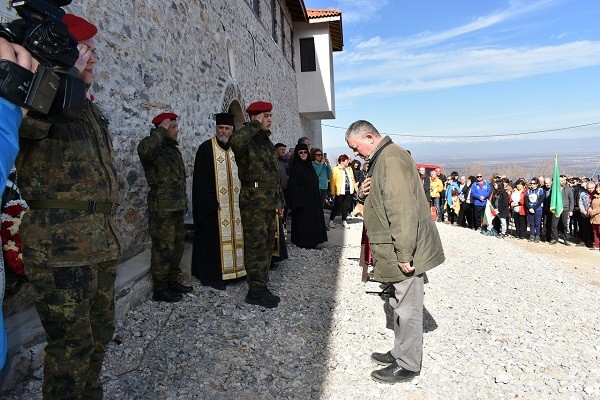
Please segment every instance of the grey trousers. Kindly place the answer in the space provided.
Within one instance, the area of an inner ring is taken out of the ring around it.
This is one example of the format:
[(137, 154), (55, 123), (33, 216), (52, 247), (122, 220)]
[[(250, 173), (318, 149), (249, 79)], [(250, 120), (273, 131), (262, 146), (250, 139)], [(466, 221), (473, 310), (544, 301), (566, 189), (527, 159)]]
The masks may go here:
[(394, 289), (393, 295), (389, 298), (389, 303), (393, 310), (394, 314), (394, 333), (395, 337), (394, 346), (391, 352), (399, 366), (410, 371), (418, 372), (421, 368), (423, 348), (423, 314), (424, 292), (424, 280), (422, 274), (402, 281), (393, 285)]

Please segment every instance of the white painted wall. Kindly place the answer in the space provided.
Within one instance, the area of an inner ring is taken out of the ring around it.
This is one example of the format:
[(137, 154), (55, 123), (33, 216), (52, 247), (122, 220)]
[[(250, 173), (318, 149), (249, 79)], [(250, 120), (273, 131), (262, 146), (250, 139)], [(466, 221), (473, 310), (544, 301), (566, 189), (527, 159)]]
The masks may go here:
[(335, 105), (333, 79), (333, 61), (331, 39), (327, 22), (320, 23), (294, 23), (296, 33), (294, 47), (299, 49), (299, 39), (310, 37), (314, 37), (315, 43), (316, 61), (317, 67), (315, 72), (300, 72), (300, 57), (299, 50), (295, 53), (295, 67), (296, 69), (299, 105), (298, 107), (301, 114), (311, 119), (331, 119), (335, 118)]

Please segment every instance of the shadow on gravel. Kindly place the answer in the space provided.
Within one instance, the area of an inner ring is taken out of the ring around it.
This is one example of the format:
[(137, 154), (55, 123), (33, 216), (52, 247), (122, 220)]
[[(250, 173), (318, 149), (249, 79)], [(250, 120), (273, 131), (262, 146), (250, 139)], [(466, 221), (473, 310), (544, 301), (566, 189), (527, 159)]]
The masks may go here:
[[(102, 377), (107, 398), (156, 399), (317, 399), (321, 396), (328, 372), (333, 314), (335, 308), (339, 269), (338, 263), (344, 250), (343, 230), (338, 228), (325, 247), (318, 250), (299, 249), (288, 242), (289, 259), (279, 264), (278, 268), (270, 271), (270, 286), (282, 299), (279, 307), (270, 310), (244, 303), (247, 286), (246, 282), (238, 282), (227, 286), (226, 292), (201, 286), (197, 280), (189, 276), (185, 280), (195, 286), (194, 292), (180, 303), (168, 304), (148, 301), (129, 312), (125, 320), (119, 323), (116, 334), (118, 340), (110, 343), (105, 362), (107, 368)], [(184, 272), (189, 269), (189, 257), (191, 245), (188, 241), (182, 265)]]
[[(428, 333), (433, 331), (438, 328), (437, 323), (434, 318), (424, 306), (423, 315), (423, 332)], [(387, 301), (388, 298), (385, 298), (385, 303), (384, 301), (383, 307), (386, 317), (386, 328), (392, 330), (394, 329), (394, 319), (393, 310)]]
[[(384, 294), (379, 296), (383, 303), (383, 308), (386, 318), (386, 328), (392, 330), (394, 329), (394, 312), (388, 301), (390, 296), (387, 292)], [(423, 332), (426, 333), (431, 332), (438, 328), (438, 325), (434, 318), (425, 306), (423, 312)], [(380, 287), (383, 290), (387, 288), (387, 284), (381, 284)]]

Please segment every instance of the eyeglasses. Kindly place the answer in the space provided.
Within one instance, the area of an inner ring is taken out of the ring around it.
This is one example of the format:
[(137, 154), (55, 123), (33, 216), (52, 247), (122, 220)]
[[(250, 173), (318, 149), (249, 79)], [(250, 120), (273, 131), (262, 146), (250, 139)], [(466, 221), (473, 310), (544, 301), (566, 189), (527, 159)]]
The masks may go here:
[(538, 185), (538, 183), (536, 182), (530, 182), (530, 185)]
[(302, 151), (298, 151), (298, 154), (308, 154), (308, 151), (300, 150)]
[(478, 175), (475, 177), (479, 178), (482, 178), (482, 175)]

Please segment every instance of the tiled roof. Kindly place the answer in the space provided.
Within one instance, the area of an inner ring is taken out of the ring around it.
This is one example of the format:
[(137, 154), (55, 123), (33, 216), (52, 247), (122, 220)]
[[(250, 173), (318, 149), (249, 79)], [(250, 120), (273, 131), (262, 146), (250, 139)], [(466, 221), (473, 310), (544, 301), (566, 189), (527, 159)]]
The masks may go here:
[(332, 9), (306, 9), (309, 18), (321, 18), (328, 17), (341, 16), (341, 13), (342, 14), (340, 10)]
[(342, 15), (342, 11), (335, 9), (305, 9), (309, 20), (317, 20), (321, 18), (332, 18), (329, 21), (329, 28), (331, 36), (332, 44), (332, 51), (342, 51), (343, 47)]

